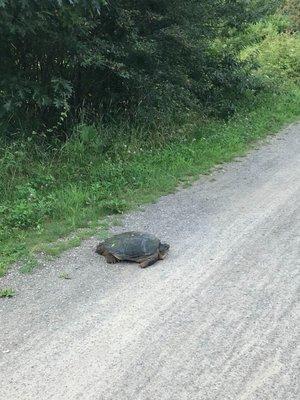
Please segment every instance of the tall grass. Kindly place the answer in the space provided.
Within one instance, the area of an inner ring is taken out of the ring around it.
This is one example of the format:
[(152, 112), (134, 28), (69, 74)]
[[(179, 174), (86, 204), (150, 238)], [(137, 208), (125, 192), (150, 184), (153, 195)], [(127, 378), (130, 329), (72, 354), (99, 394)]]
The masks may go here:
[(0, 156), (0, 274), (4, 274), (9, 264), (21, 258), (28, 258), (32, 252), (42, 248), (41, 244), (53, 241), (79, 228), (97, 226), (108, 214), (121, 213), (141, 203), (150, 201), (161, 195), (173, 191), (178, 183), (207, 172), (215, 165), (244, 153), (252, 142), (279, 129), (282, 125), (299, 117), (300, 111), (300, 89), (292, 86), (283, 93), (269, 93), (252, 99), (254, 104), (245, 103), (230, 121), (201, 120), (196, 116), (190, 116), (178, 126), (179, 122), (158, 127), (155, 132), (144, 127), (134, 128), (127, 125), (95, 126), (80, 125), (71, 137), (64, 144), (52, 143), (50, 149), (36, 134), (12, 143), (2, 143)]

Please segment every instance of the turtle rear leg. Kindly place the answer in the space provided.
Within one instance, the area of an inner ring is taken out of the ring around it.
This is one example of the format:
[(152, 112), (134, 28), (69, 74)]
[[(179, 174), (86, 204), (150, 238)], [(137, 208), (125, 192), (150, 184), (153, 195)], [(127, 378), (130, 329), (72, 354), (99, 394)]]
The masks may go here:
[(139, 264), (141, 268), (145, 268), (154, 264), (159, 259), (158, 254), (154, 254), (156, 255), (143, 261)]
[(105, 255), (104, 253), (104, 256), (106, 260), (106, 262), (111, 264), (119, 262), (118, 261), (118, 260), (115, 256), (110, 253), (106, 253)]

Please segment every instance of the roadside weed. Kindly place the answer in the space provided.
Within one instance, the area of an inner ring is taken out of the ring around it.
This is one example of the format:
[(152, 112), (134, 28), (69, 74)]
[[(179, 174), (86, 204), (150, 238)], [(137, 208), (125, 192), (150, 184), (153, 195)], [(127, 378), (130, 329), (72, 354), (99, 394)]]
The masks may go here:
[(0, 298), (10, 298), (14, 296), (15, 294), (14, 290), (10, 288), (4, 288), (0, 289)]

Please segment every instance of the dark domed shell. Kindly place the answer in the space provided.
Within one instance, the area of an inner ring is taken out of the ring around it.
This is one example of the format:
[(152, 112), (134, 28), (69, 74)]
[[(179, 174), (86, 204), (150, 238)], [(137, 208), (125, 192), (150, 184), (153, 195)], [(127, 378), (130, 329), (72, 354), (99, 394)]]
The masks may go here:
[(160, 240), (153, 235), (144, 233), (136, 232), (128, 232), (117, 235), (105, 240), (103, 244), (107, 250), (121, 260), (137, 260), (137, 259), (150, 256), (154, 254), (158, 251)]

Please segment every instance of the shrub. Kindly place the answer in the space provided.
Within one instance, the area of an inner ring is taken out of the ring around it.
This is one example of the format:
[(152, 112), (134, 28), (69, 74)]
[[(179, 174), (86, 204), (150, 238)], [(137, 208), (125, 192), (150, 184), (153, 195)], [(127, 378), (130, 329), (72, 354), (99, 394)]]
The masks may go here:
[(262, 0), (253, 0), (246, 2), (242, 0), (206, 0), (202, 1), (156, 0), (137, 1), (133, 0), (118, 0), (111, 2), (103, 0), (70, 1), (46, 0), (41, 2), (30, 0), (0, 0), (0, 51), (3, 56), (0, 66), (0, 115), (9, 125), (36, 126), (48, 135), (54, 136), (62, 125), (77, 121), (83, 109), (89, 110), (94, 119), (122, 114), (129, 118), (138, 115), (147, 121), (170, 110), (197, 107), (205, 108), (208, 93), (210, 111), (218, 107), (220, 95), (226, 101), (229, 92), (229, 101), (233, 103), (235, 91), (240, 97), (243, 88), (250, 86), (247, 71), (228, 53), (211, 51), (210, 44), (214, 37), (228, 35), (232, 29), (242, 29), (247, 22), (259, 19), (266, 11), (266, 6)]
[(296, 30), (300, 31), (300, 2), (297, 0), (285, 0), (283, 3), (282, 8), (282, 12), (287, 14), (292, 22), (292, 28)]
[(298, 34), (282, 33), (278, 34), (274, 34), (267, 36), (260, 44), (245, 49), (241, 54), (242, 59), (248, 59), (250, 58), (256, 60), (259, 64), (258, 73), (262, 76), (273, 82), (292, 80), (298, 82), (300, 78), (300, 39)]
[(39, 223), (47, 217), (52, 216), (53, 208), (53, 196), (49, 195), (45, 197), (39, 197), (36, 191), (25, 184), (19, 191), (19, 196), (13, 204), (9, 206), (5, 205), (1, 206), (0, 211), (0, 225), (10, 228), (14, 228), (25, 229), (38, 227)]

